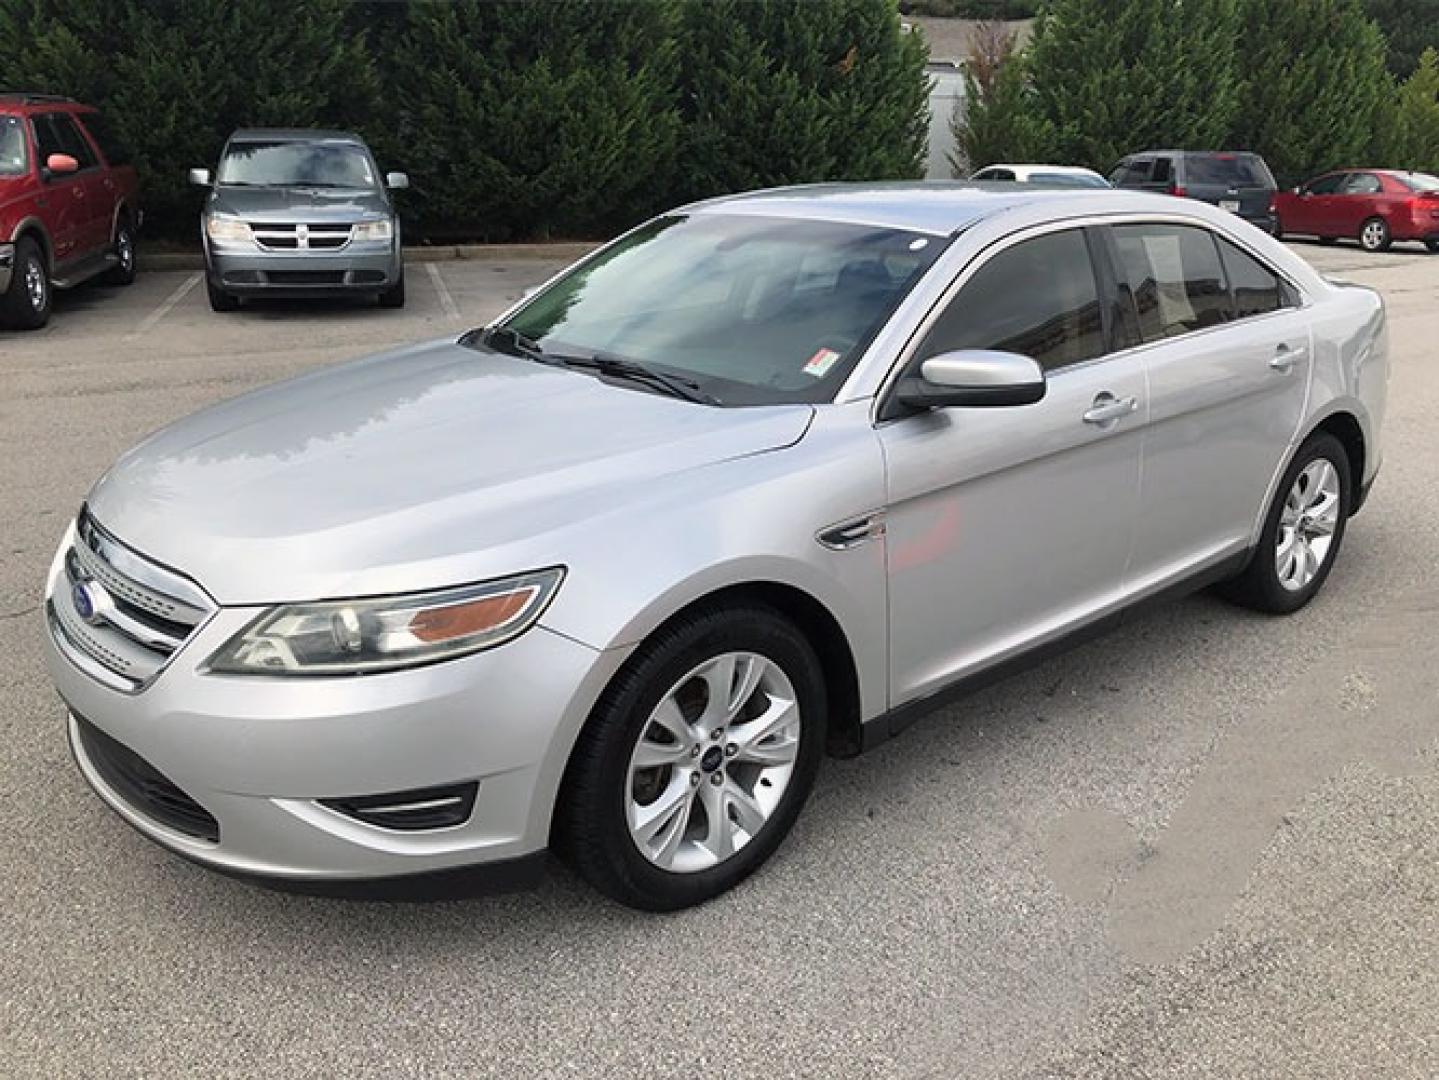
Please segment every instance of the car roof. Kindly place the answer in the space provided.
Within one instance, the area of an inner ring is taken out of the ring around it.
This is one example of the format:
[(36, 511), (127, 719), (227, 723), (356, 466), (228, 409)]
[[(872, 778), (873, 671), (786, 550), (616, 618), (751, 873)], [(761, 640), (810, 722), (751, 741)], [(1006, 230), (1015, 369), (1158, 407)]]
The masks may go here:
[(978, 171), (986, 171), (992, 169), (1001, 169), (1050, 172), (1060, 174), (1089, 175), (1096, 176), (1100, 174), (1086, 167), (1076, 166), (1036, 163), (993, 163)]
[(679, 212), (701, 214), (727, 214), (824, 221), (888, 228), (940, 236), (951, 235), (983, 219), (1017, 208), (1046, 206), (1077, 214), (1154, 209), (1159, 196), (1101, 188), (1043, 188), (1004, 183), (924, 181), (918, 182), (816, 184), (766, 190), (716, 198), (682, 208)]
[(365, 141), (355, 133), (337, 130), (285, 128), (245, 128), (234, 131), (229, 138), (230, 142), (262, 141), (271, 142), (299, 142), (322, 141), (345, 142), (363, 146)]
[(83, 104), (65, 96), (24, 91), (7, 91), (0, 91), (0, 110), (8, 114), (25, 115), (63, 111), (90, 113), (97, 111), (91, 106)]

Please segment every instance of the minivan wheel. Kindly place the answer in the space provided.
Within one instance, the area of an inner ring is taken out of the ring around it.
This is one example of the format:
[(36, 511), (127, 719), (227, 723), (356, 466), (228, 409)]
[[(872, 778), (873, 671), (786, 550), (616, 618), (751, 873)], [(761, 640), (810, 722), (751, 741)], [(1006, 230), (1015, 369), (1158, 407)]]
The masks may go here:
[(395, 284), (383, 292), (379, 294), (378, 301), (380, 307), (392, 309), (399, 309), (405, 306), (405, 280), (403, 270)]
[(1387, 224), (1382, 218), (1372, 217), (1364, 222), (1360, 231), (1359, 238), (1361, 245), (1366, 251), (1375, 252), (1387, 251), (1391, 244), (1390, 230)]
[(1242, 574), (1221, 588), (1232, 601), (1262, 611), (1278, 614), (1293, 612), (1307, 604), (1324, 584), (1340, 549), (1351, 507), (1352, 479), (1348, 455), (1340, 442), (1331, 434), (1317, 433), (1302, 445), (1280, 482), (1251, 562)]
[(791, 828), (814, 783), (823, 751), (826, 698), (820, 664), (809, 642), (786, 618), (766, 607), (748, 606), (710, 610), (680, 618), (640, 649), (606, 690), (575, 746), (565, 776), (555, 819), (556, 849), (599, 891), (625, 904), (647, 910), (675, 910), (706, 901), (739, 883), (769, 858)]
[(206, 284), (210, 307), (214, 312), (231, 312), (237, 310), (240, 306), (239, 298), (219, 288), (207, 278)]
[(128, 221), (122, 220), (117, 227), (113, 244), (113, 253), (116, 259), (115, 265), (104, 275), (103, 280), (105, 284), (116, 286), (128, 286), (134, 282), (136, 275), (136, 257), (133, 231)]
[(34, 239), (26, 235), (17, 241), (14, 250), (11, 281), (8, 289), (0, 301), (0, 323), (13, 329), (26, 330), (38, 329), (46, 325), (51, 314), (52, 292), (43, 253)]

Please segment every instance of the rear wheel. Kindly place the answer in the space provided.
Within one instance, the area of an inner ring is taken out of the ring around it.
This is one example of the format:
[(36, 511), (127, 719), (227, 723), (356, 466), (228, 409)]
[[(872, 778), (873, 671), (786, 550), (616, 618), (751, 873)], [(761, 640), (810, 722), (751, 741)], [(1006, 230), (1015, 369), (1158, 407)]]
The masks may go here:
[(768, 859), (790, 829), (813, 785), (823, 748), (826, 699), (819, 661), (804, 636), (777, 612), (762, 606), (710, 610), (680, 619), (643, 646), (602, 697), (572, 752), (555, 818), (556, 847), (595, 888), (624, 904), (648, 910), (673, 910), (703, 902), (736, 885)]
[(207, 279), (206, 285), (210, 305), (213, 311), (220, 312), (231, 312), (237, 310), (241, 304), (239, 298), (219, 288), (212, 282)]
[(49, 320), (52, 304), (52, 292), (43, 252), (33, 238), (25, 235), (15, 243), (11, 281), (8, 289), (0, 301), (0, 322), (13, 329), (31, 330), (43, 327)]
[(1432, 253), (1439, 254), (1439, 239), (1429, 239), (1425, 241), (1427, 249)]
[(117, 227), (113, 244), (112, 252), (116, 260), (114, 267), (105, 274), (103, 280), (107, 284), (117, 286), (128, 286), (134, 282), (136, 275), (136, 255), (133, 231), (129, 221), (122, 219)]
[(1388, 225), (1382, 218), (1372, 217), (1364, 222), (1359, 233), (1359, 240), (1364, 250), (1372, 252), (1382, 252), (1388, 250), (1392, 242)]
[(1229, 599), (1257, 610), (1278, 614), (1293, 612), (1307, 604), (1324, 584), (1341, 546), (1352, 502), (1352, 480), (1349, 458), (1342, 444), (1329, 433), (1318, 433), (1303, 443), (1279, 484), (1250, 564), (1240, 576), (1220, 588)]

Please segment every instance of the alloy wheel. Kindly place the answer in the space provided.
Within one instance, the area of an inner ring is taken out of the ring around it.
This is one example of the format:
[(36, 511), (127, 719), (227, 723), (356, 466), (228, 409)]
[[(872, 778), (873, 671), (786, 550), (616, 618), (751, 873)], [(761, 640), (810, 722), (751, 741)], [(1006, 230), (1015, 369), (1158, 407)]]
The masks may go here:
[(1377, 220), (1372, 220), (1365, 224), (1361, 233), (1361, 241), (1364, 247), (1369, 250), (1377, 250), (1383, 245), (1385, 240), (1386, 228), (1383, 223)]
[(117, 239), (116, 250), (120, 270), (124, 273), (128, 274), (133, 264), (134, 258), (134, 245), (128, 228), (122, 228)]
[(626, 818), (633, 843), (646, 859), (662, 869), (678, 873), (695, 873), (721, 864), (754, 839), (777, 809), (795, 770), (802, 732), (798, 699), (790, 680), (776, 663), (753, 652), (731, 652), (710, 659), (692, 669), (664, 695), (644, 725), (631, 756), (625, 783)]
[(46, 308), (48, 284), (46, 280), (44, 269), (38, 260), (32, 258), (26, 262), (24, 273), (24, 284), (28, 301), (33, 311), (41, 312)]
[(1341, 508), (1339, 474), (1327, 458), (1318, 458), (1305, 467), (1296, 478), (1286, 498), (1276, 539), (1275, 562), (1277, 576), (1284, 589), (1296, 592), (1308, 586), (1320, 572), (1330, 554)]

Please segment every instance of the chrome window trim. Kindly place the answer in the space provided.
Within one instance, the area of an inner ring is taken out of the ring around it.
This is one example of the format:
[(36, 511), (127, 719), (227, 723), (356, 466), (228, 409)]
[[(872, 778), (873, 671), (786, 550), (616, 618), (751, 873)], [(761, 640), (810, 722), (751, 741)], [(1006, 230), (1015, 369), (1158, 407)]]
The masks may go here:
[[(1278, 268), (1241, 237), (1200, 217), (1147, 211), (1084, 215), (1040, 223), (1026, 227), (995, 240), (978, 251), (963, 265), (920, 320), (912, 328), (881, 381), (870, 403), (871, 423), (877, 426), (886, 422), (879, 419), (884, 401), (912, 360), (924, 338), (959, 292), (983, 266), (1010, 247), (1049, 234), (1076, 229), (1122, 225), (1160, 224), (1200, 228), (1233, 244), (1291, 287), (1299, 300), (1298, 305), (1188, 332), (1161, 341), (1145, 342), (1054, 370), (1050, 377), (1199, 335), (1225, 330), (1234, 326), (1307, 308), (1314, 302), (1310, 292), (1289, 274)], [(854, 377), (854, 371), (835, 400), (842, 402), (845, 389)], [(864, 366), (865, 357), (856, 365), (855, 372)], [(935, 273), (941, 269), (938, 264), (930, 272)]]

